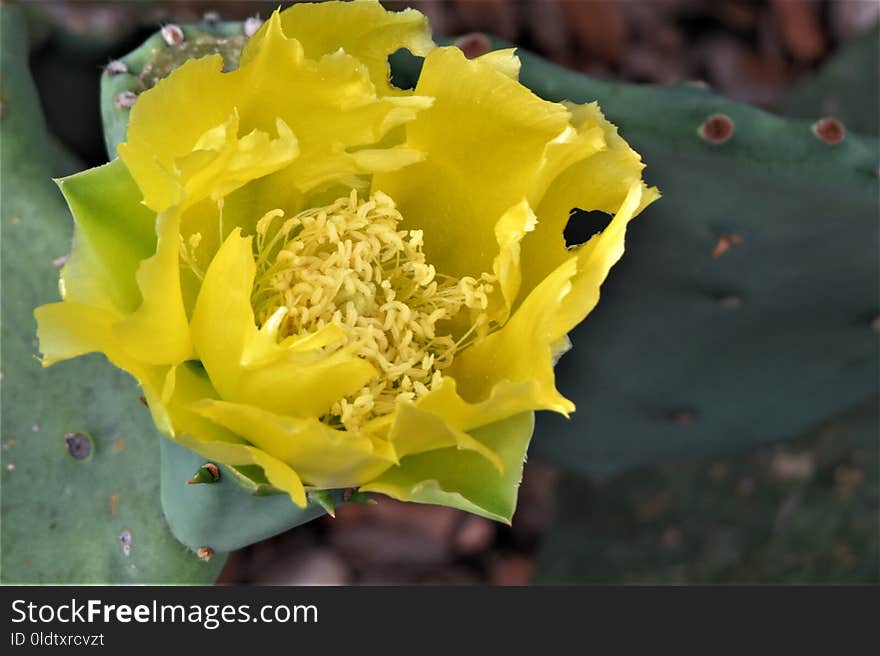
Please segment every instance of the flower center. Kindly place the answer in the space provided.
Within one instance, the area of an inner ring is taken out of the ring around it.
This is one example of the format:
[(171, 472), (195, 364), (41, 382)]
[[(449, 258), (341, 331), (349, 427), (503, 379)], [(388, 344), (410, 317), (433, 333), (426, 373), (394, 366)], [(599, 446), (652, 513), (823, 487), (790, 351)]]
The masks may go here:
[(458, 279), (438, 274), (424, 256), (422, 230), (397, 230), (402, 218), (391, 198), (379, 191), (364, 201), (354, 192), (323, 208), (310, 209), (285, 220), (282, 210), (272, 210), (258, 222), (255, 249), (257, 272), (251, 301), (259, 324), (282, 317), (277, 339), (314, 332), (332, 323), (341, 326), (347, 335), (334, 349), (358, 343), (358, 355), (371, 362), (380, 373), (369, 385), (335, 403), (324, 421), (351, 430), (392, 412), (398, 399), (416, 400), (438, 386), (457, 351), (465, 347), (481, 327), (488, 325), (487, 308), (495, 277), (484, 272), (479, 280), (469, 277)]

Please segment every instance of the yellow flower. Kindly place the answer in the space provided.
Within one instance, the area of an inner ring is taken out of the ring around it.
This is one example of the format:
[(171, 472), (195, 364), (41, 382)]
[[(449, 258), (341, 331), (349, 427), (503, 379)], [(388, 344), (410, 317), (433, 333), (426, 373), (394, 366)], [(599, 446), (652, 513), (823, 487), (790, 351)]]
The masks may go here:
[[(61, 275), (62, 301), (36, 310), (44, 365), (97, 350), (140, 380), (155, 422), (166, 435), (209, 459), (232, 466), (258, 465), (270, 483), (304, 506), (308, 489), (355, 487), (410, 501), (448, 505), (509, 522), (536, 409), (569, 413), (575, 409), (555, 388), (553, 363), (567, 347), (567, 333), (596, 306), (602, 281), (623, 252), (626, 223), (659, 195), (641, 181), (642, 163), (596, 106), (545, 102), (518, 83), (519, 61), (510, 49), (467, 60), (459, 49), (434, 47), (424, 17), (414, 10), (392, 13), (369, 1), (295, 6), (273, 16), (246, 46), (239, 69), (223, 74), (220, 56), (190, 60), (137, 99), (117, 161), (59, 181), (77, 223), (73, 251)], [(573, 207), (614, 214), (610, 225), (579, 248), (566, 249), (562, 233)], [(388, 55), (403, 47), (426, 58), (416, 89), (406, 92), (389, 85)]]

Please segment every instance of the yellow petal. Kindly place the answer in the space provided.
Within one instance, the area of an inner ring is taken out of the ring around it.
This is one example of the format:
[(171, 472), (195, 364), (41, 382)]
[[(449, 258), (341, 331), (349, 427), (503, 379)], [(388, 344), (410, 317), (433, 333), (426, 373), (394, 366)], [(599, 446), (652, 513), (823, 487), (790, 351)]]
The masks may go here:
[(504, 465), (498, 455), (485, 445), (468, 434), (451, 426), (446, 420), (445, 414), (429, 412), (417, 405), (407, 402), (398, 404), (388, 439), (394, 447), (398, 457), (450, 447), (476, 452), (488, 460), (503, 474)]
[(193, 350), (181, 287), (179, 261), (179, 238), (180, 212), (175, 208), (160, 215), (157, 220), (158, 243), (155, 255), (141, 262), (136, 277), (143, 301), (136, 311), (114, 326), (114, 333), (131, 356), (142, 362), (153, 364), (176, 364), (192, 357)]
[(519, 59), (516, 55), (516, 48), (510, 48), (491, 51), (477, 58), (481, 62), (489, 65), (499, 72), (514, 80), (518, 80), (521, 67), (521, 63)]
[(529, 412), (517, 415), (474, 431), (474, 437), (499, 456), (504, 465), (503, 475), (486, 459), (477, 453), (450, 448), (421, 453), (402, 458), (399, 466), (390, 468), (376, 479), (361, 486), (360, 490), (385, 494), (398, 500), (449, 506), (509, 524), (516, 506), (517, 491), (522, 477), (522, 467), (534, 426), (534, 414)]
[[(116, 327), (117, 333), (134, 356), (145, 362), (157, 364), (176, 364), (192, 356), (192, 351), (180, 267), (180, 237), (182, 217), (190, 206), (196, 204), (194, 215), (210, 219), (217, 215), (204, 213), (204, 205), (197, 202), (208, 197), (215, 202), (252, 179), (264, 176), (289, 163), (297, 155), (297, 143), (290, 130), (279, 120), (276, 126), (279, 137), (273, 140), (265, 133), (256, 130), (242, 138), (238, 138), (239, 116), (234, 109), (225, 122), (206, 131), (197, 139), (192, 154), (175, 159), (176, 183), (183, 187), (183, 196), (179, 205), (160, 214), (157, 222), (158, 244), (155, 255), (141, 263), (137, 273), (137, 280), (143, 301), (136, 311)], [(218, 229), (204, 229), (209, 238), (223, 229), (221, 224)], [(189, 296), (193, 296), (191, 275), (183, 278), (188, 284)]]
[(112, 327), (119, 320), (120, 315), (111, 311), (100, 309), (74, 302), (66, 301), (39, 306), (34, 312), (37, 323), (37, 335), (42, 356), (42, 364), (46, 366), (90, 352), (102, 352), (110, 355), (116, 366), (128, 370), (136, 364), (125, 352), (113, 334)]
[(524, 412), (530, 412), (540, 405), (539, 401), (541, 390), (538, 380), (528, 380), (516, 382), (508, 380), (502, 380), (493, 386), (488, 397), (473, 402), (466, 400), (459, 394), (457, 382), (450, 376), (446, 376), (438, 387), (417, 401), (415, 405), (421, 410), (443, 417), (444, 422), (457, 431), (471, 433), (476, 429)]
[(255, 272), (255, 266), (252, 253), (251, 238), (241, 238), (240, 229), (235, 229), (226, 240), (213, 258), (202, 283), (191, 321), (191, 327), (196, 353), (207, 371), (214, 386), (223, 398), (233, 398), (238, 391), (242, 354), (251, 335), (256, 329), (250, 298)]
[(542, 165), (546, 145), (569, 128), (569, 111), (561, 105), (544, 101), (490, 64), (479, 60), (466, 60), (458, 48), (437, 48), (427, 56), (416, 90), (417, 94), (435, 97), (434, 105), (406, 126), (407, 146), (428, 153), (426, 160), (395, 172), (375, 175), (373, 186), (394, 198), (404, 218), (404, 227), (424, 229), (426, 256), (442, 273), (458, 277), (489, 271), (498, 252), (494, 227), (505, 212), (519, 203), (530, 188)]
[(533, 205), (537, 206), (543, 198), (549, 186), (566, 170), (574, 164), (596, 156), (607, 148), (604, 131), (600, 128), (588, 123), (569, 126), (562, 133), (546, 144), (538, 171), (529, 188), (527, 197)]
[(292, 335), (286, 338), (279, 344), (278, 337), (278, 331), (280, 322), (286, 314), (286, 308), (282, 307), (260, 327), (255, 336), (246, 341), (241, 358), (241, 365), (246, 368), (257, 368), (276, 361), (279, 356), (279, 350), (291, 354), (304, 353), (340, 343), (345, 338), (345, 333), (339, 325), (329, 324), (313, 333), (302, 335)]
[(207, 131), (196, 142), (191, 153), (175, 160), (178, 180), (183, 184), (185, 191), (184, 203), (188, 206), (208, 197), (216, 202), (250, 181), (270, 174), (291, 163), (299, 153), (298, 142), (291, 130), (280, 118), (276, 119), (277, 138), (273, 139), (265, 132), (255, 129), (239, 139), (239, 117), (237, 108), (233, 110), (226, 122)]
[(244, 437), (259, 449), (282, 461), (297, 471), (307, 484), (322, 488), (357, 486), (375, 477), (398, 460), (390, 444), (381, 439), (331, 428), (315, 418), (300, 419), (272, 413), (253, 405), (206, 400), (189, 406), (193, 412)]
[(644, 204), (642, 182), (633, 182), (617, 214), (605, 230), (575, 251), (565, 251), (569, 256), (528, 294), (506, 325), (460, 354), (448, 372), (458, 387), (447, 381), (420, 401), (426, 407), (433, 408), (458, 427), (467, 430), (477, 421), (491, 421), (522, 410), (547, 409), (566, 414), (574, 410), (574, 405), (556, 391), (553, 366), (565, 335), (594, 308), (599, 299), (599, 288), (613, 265), (623, 254), (626, 225)]
[[(613, 215), (621, 208), (633, 184), (640, 183), (644, 166), (639, 155), (618, 135), (617, 128), (605, 119), (595, 102), (583, 105), (566, 104), (572, 114), (573, 127), (582, 135), (590, 135), (600, 130), (606, 147), (573, 163), (567, 158), (567, 168), (558, 168), (556, 177), (547, 178), (546, 189), (535, 208), (538, 219), (537, 229), (522, 242), (523, 290), (527, 292), (572, 254), (565, 247), (563, 232), (573, 209), (578, 208), (589, 212), (597, 210)], [(645, 189), (635, 215), (659, 196), (656, 189)]]
[[(644, 167), (640, 157), (619, 134), (617, 128), (605, 118), (596, 102), (582, 104), (564, 103), (571, 113), (573, 125), (580, 131), (600, 129), (603, 133), (607, 149), (588, 160), (580, 163), (580, 171), (571, 171), (572, 175), (581, 177), (581, 184), (576, 198), (584, 204), (584, 210), (599, 210), (613, 214), (621, 205), (633, 181), (640, 178)], [(564, 181), (560, 181), (558, 192), (567, 186)]]
[[(317, 4), (296, 4), (281, 12), (281, 24), (285, 34), (300, 41), (308, 58), (316, 59), (341, 49), (366, 64), (372, 80), (381, 95), (400, 94), (401, 91), (389, 85), (390, 70), (387, 56), (404, 47), (416, 55), (424, 56), (434, 47), (426, 17), (416, 10), (408, 9), (398, 12), (388, 12), (375, 0), (360, 0), (355, 2), (328, 1)], [(247, 63), (261, 44), (265, 31), (264, 27), (252, 37), (242, 53), (242, 63)]]
[(655, 190), (646, 189), (641, 182), (634, 182), (618, 211), (608, 226), (576, 250), (577, 260), (577, 272), (572, 278), (572, 291), (565, 299), (554, 318), (553, 340), (559, 339), (580, 323), (599, 301), (599, 291), (611, 268), (624, 253), (624, 243), (627, 224), (646, 203), (642, 197), (647, 194), (653, 198), (657, 196)]
[[(144, 194), (146, 204), (158, 211), (181, 202), (185, 195), (178, 163), (198, 146), (218, 146), (225, 136), (217, 130), (237, 110), (240, 121), (239, 129), (245, 133), (256, 130), (266, 134), (280, 132), (278, 118), (298, 140), (301, 153), (284, 172), (267, 177), (260, 193), (272, 199), (268, 208), (294, 209), (284, 204), (285, 196), (304, 193), (304, 186), (329, 184), (360, 170), (348, 150), (377, 144), (391, 130), (415, 117), (418, 111), (430, 105), (431, 99), (414, 96), (378, 97), (367, 67), (352, 56), (337, 50), (316, 61), (306, 57), (299, 41), (285, 37), (277, 11), (263, 28), (263, 38), (253, 47), (248, 61), (235, 71), (223, 74), (220, 56), (189, 61), (140, 96), (132, 110), (126, 143), (119, 146), (120, 154)], [(202, 164), (211, 157), (203, 152), (195, 158)], [(286, 133), (279, 136), (280, 142), (290, 145)], [(166, 108), (175, 107), (171, 116)], [(215, 193), (224, 193), (221, 185)]]
[[(196, 350), (220, 395), (226, 400), (254, 404), (274, 412), (301, 417), (317, 417), (323, 415), (336, 400), (358, 389), (375, 377), (376, 371), (368, 362), (354, 355), (357, 345), (320, 357), (308, 353), (295, 341), (272, 345), (257, 328), (250, 299), (256, 269), (252, 252), (251, 237), (243, 238), (236, 228), (226, 240), (211, 262), (202, 285), (192, 318), (192, 332)], [(310, 336), (315, 342), (339, 335), (332, 330), (322, 336)]]
[(305, 491), (299, 475), (291, 467), (270, 454), (249, 444), (241, 437), (194, 412), (189, 408), (192, 404), (216, 397), (216, 392), (205, 377), (195, 372), (190, 365), (180, 365), (176, 370), (173, 392), (168, 403), (168, 412), (174, 427), (170, 436), (177, 442), (212, 461), (232, 466), (255, 465), (260, 467), (271, 485), (288, 493), (294, 503), (305, 508), (307, 501)]
[(340, 349), (329, 355), (323, 355), (318, 358), (301, 358), (293, 354), (269, 364), (242, 370), (235, 392), (226, 398), (244, 403), (254, 404), (272, 411), (298, 417), (317, 417), (326, 414), (334, 402), (345, 396), (354, 393), (376, 377), (377, 371), (365, 360), (355, 355), (361, 346), (354, 344), (349, 347)]
[(529, 294), (504, 327), (465, 350), (457, 356), (448, 373), (457, 381), (459, 394), (469, 402), (474, 403), (488, 399), (497, 385), (504, 383), (524, 383), (533, 385), (530, 409), (547, 409), (566, 414), (574, 410), (574, 405), (555, 390), (552, 343), (558, 338), (556, 316), (572, 288), (571, 280), (577, 271), (577, 258), (571, 257), (554, 271)]
[(497, 277), (503, 298), (505, 302), (502, 314), (495, 319), (500, 323), (506, 322), (520, 288), (521, 280), (520, 255), (520, 243), (528, 233), (535, 229), (537, 219), (528, 202), (525, 199), (504, 213), (495, 226), (495, 237), (500, 250), (493, 263), (493, 273)]
[(401, 147), (380, 149), (365, 149), (357, 151), (351, 154), (352, 162), (357, 173), (377, 173), (394, 171), (424, 160), (426, 155), (422, 151)]
[(40, 306), (34, 313), (37, 323), (37, 335), (42, 356), (42, 364), (47, 367), (57, 362), (94, 352), (103, 353), (117, 367), (126, 371), (136, 378), (141, 386), (156, 424), (162, 429), (168, 425), (161, 393), (168, 367), (151, 366), (133, 359), (115, 335), (113, 328), (121, 317), (116, 313), (98, 308), (68, 301)]
[[(147, 206), (158, 212), (180, 203), (184, 194), (183, 186), (174, 173), (174, 160), (191, 152), (198, 139), (208, 130), (224, 123), (232, 111), (234, 100), (221, 73), (223, 62), (219, 55), (188, 60), (151, 89), (141, 94), (131, 111), (126, 142), (118, 146), (120, 156), (140, 188)], [(168, 108), (174, 108), (173, 114), (169, 114)]]

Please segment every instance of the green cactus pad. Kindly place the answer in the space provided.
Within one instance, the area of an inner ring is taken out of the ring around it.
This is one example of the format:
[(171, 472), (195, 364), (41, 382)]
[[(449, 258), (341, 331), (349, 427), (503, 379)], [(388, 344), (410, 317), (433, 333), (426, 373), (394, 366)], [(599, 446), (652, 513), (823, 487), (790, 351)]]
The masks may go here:
[[(303, 510), (292, 503), (288, 494), (265, 495), (251, 494), (241, 487), (228, 467), (220, 467), (220, 479), (213, 485), (191, 485), (186, 483), (205, 462), (204, 458), (185, 448), (166, 439), (161, 439), (161, 480), (162, 506), (171, 531), (182, 542), (194, 550), (209, 546), (215, 554), (227, 552), (266, 538), (324, 515), (326, 511), (316, 500)], [(322, 491), (329, 508), (342, 503), (342, 491)]]
[(880, 532), (878, 528), (878, 486), (880, 482), (880, 453), (877, 438), (878, 410), (876, 401), (850, 410), (814, 428), (781, 449), (721, 460), (685, 462), (625, 474), (605, 485), (570, 474), (563, 477), (557, 489), (556, 519), (546, 535), (538, 556), (533, 583), (540, 584), (818, 584), (863, 584), (880, 582)]
[(90, 356), (43, 369), (38, 361), (33, 310), (38, 305), (57, 299), (58, 259), (69, 251), (72, 222), (66, 207), (50, 176), (70, 166), (70, 158), (48, 144), (46, 129), (27, 66), (26, 32), (19, 7), (2, 5), (2, 116), (0, 122), (2, 197), (2, 408), (0, 471), (2, 478), (2, 582), (7, 583), (133, 583), (148, 582), (203, 583), (215, 580), (224, 558), (205, 563), (171, 537), (159, 505), (159, 439), (146, 408), (138, 402), (139, 392), (134, 381), (99, 356)]

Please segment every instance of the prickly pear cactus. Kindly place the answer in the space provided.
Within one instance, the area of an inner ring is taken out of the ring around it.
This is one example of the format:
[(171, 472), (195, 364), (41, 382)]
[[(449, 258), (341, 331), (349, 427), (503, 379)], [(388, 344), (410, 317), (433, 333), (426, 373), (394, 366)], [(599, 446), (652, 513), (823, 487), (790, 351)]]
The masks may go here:
[[(604, 474), (665, 457), (734, 450), (787, 437), (870, 394), (875, 387), (877, 284), (875, 276), (877, 141), (848, 133), (838, 144), (808, 122), (787, 121), (723, 99), (697, 87), (653, 88), (594, 81), (523, 53), (523, 82), (546, 99), (598, 100), (651, 164), (648, 177), (666, 196), (634, 224), (628, 257), (606, 286), (607, 298), (574, 336), (575, 349), (559, 363), (560, 386), (580, 407), (572, 422), (543, 417), (535, 447), (542, 456), (580, 470)], [(66, 251), (69, 219), (56, 195), (46, 191), (42, 168), (24, 177), (32, 198), (4, 204), (4, 230), (25, 226), (20, 237), (4, 238), (3, 268), (23, 291), (4, 295), (3, 371), (23, 381), (4, 390), (4, 432), (15, 438), (3, 455), (11, 492), (4, 486), (4, 517), (21, 524), (4, 532), (4, 560), (20, 580), (37, 571), (60, 580), (124, 580), (137, 574), (141, 580), (204, 580), (215, 573), (220, 554), (314, 517), (337, 500), (317, 499), (302, 513), (285, 499), (256, 496), (237, 486), (235, 471), (221, 469), (219, 482), (185, 483), (206, 464), (187, 451), (162, 440), (162, 504), (172, 531), (189, 549), (172, 542), (155, 504), (158, 450), (145, 410), (138, 406), (133, 383), (98, 359), (63, 364), (46, 373), (31, 359), (33, 327), (28, 310), (52, 297), (51, 253)], [(109, 64), (102, 75), (102, 111), (109, 156), (124, 138), (129, 110), (141, 92), (187, 58), (220, 51), (231, 69), (252, 25), (206, 22), (191, 26), (168, 26), (133, 53)], [(26, 565), (23, 553), (34, 539), (26, 517), (42, 522), (42, 539), (68, 539), (92, 569), (57, 569), (65, 564)], [(63, 437), (60, 461), (47, 440), (32, 448), (30, 461), (19, 448), (30, 422)], [(115, 556), (88, 561), (92, 543), (72, 535), (102, 536), (110, 530)], [(64, 509), (58, 498), (86, 503), (88, 522)], [(417, 74), (417, 67), (403, 61), (394, 77), (403, 86)], [(4, 147), (4, 180), (10, 180), (14, 152)], [(178, 556), (180, 572), (161, 567)], [(193, 558), (193, 552), (213, 557), (207, 565)], [(136, 491), (138, 505), (122, 506)], [(140, 467), (120, 466), (128, 456)], [(75, 458), (85, 444), (90, 456)], [(52, 232), (37, 221), (54, 221)], [(26, 206), (40, 201), (52, 210)], [(21, 467), (9, 454), (22, 453)], [(38, 476), (40, 495), (32, 494)]]

